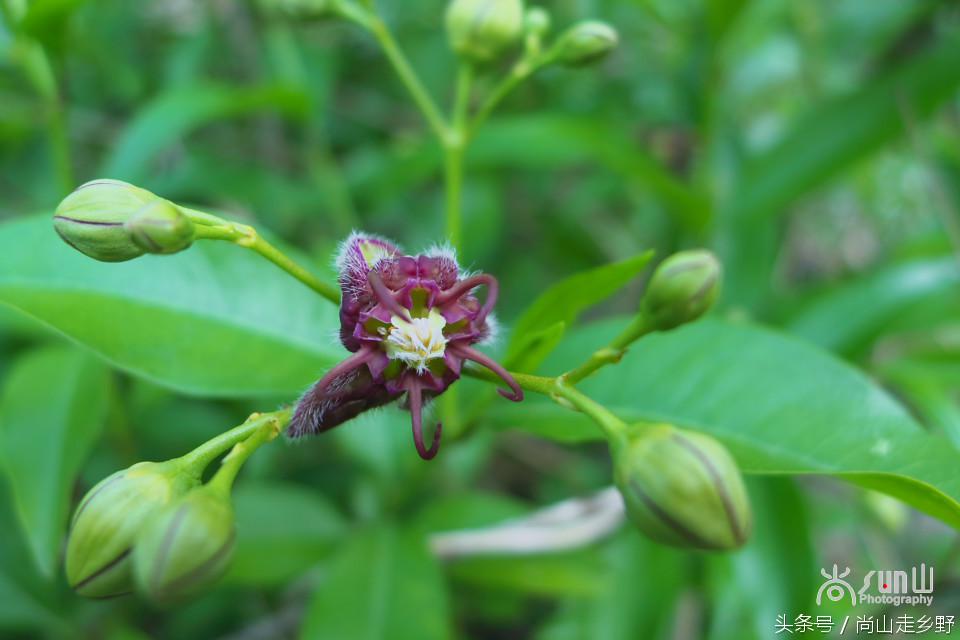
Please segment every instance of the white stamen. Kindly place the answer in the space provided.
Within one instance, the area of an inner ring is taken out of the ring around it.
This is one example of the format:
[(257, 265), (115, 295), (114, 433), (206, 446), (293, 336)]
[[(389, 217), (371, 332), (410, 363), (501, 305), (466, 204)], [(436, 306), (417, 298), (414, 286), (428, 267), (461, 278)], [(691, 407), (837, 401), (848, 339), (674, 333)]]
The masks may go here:
[(385, 343), (388, 358), (400, 360), (421, 374), (427, 369), (429, 361), (443, 357), (447, 340), (442, 332), (447, 322), (436, 309), (432, 309), (426, 318), (413, 318), (408, 322), (397, 316), (392, 316), (388, 334)]

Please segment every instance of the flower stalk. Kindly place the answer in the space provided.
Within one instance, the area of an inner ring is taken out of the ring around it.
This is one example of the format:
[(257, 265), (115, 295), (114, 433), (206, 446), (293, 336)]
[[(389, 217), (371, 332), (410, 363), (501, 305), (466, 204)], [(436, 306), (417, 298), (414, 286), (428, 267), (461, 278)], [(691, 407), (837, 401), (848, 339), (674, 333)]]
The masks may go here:
[(242, 424), (218, 435), (204, 443), (185, 455), (180, 459), (185, 465), (193, 467), (204, 468), (225, 452), (243, 442), (250, 441), (260, 433), (268, 434), (273, 432), (273, 436), (264, 438), (257, 446), (267, 442), (287, 428), (292, 414), (292, 408), (287, 407), (273, 412), (254, 413)]
[[(301, 282), (334, 304), (338, 304), (340, 300), (339, 294), (334, 286), (318, 278), (263, 238), (253, 226), (217, 219), (217, 223), (201, 223), (199, 219), (194, 219), (196, 226), (196, 239), (224, 240), (254, 251), (288, 273)], [(192, 210), (184, 210), (193, 220), (193, 214), (200, 213)]]

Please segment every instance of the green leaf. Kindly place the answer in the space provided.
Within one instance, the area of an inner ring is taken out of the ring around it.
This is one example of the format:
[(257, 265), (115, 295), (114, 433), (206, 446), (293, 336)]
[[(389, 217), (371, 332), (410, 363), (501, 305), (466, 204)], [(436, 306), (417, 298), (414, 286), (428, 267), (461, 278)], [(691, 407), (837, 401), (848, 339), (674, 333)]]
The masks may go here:
[(353, 640), (442, 640), (450, 637), (446, 594), (439, 564), (428, 552), (423, 538), (387, 525), (380, 525), (375, 529), (353, 535), (339, 554), (326, 579), (319, 587), (309, 605), (300, 636), (304, 640), (338, 640), (346, 638)]
[(264, 110), (277, 110), (285, 114), (299, 117), (305, 113), (308, 101), (303, 93), (284, 86), (268, 85), (248, 87), (234, 87), (209, 84), (179, 87), (161, 95), (144, 107), (127, 127), (99, 172), (99, 176), (125, 180), (138, 184), (148, 177), (149, 162), (160, 152), (198, 128), (213, 122), (242, 116)]
[[(485, 124), (472, 144), (466, 158), (470, 169), (501, 171), (505, 169), (555, 169), (576, 165), (603, 166), (621, 178), (626, 185), (653, 195), (681, 220), (700, 225), (709, 211), (709, 204), (702, 197), (673, 175), (641, 145), (626, 144), (622, 127), (590, 117), (543, 112), (531, 115), (496, 117)], [(380, 144), (374, 149), (355, 151), (346, 167), (353, 191), (362, 194), (374, 193), (378, 200), (384, 201), (409, 193), (413, 185), (428, 179), (441, 167), (441, 157), (431, 141), (421, 143), (397, 145), (385, 154)]]
[[(712, 555), (708, 560), (710, 602), (712, 606), (710, 640), (743, 640), (747, 638), (768, 639), (772, 621), (781, 613), (810, 609), (817, 587), (818, 566), (812, 543), (811, 529), (803, 494), (791, 479), (772, 477), (750, 477), (747, 481), (755, 518), (754, 532), (746, 546), (737, 553)], [(739, 585), (735, 590), (729, 587), (733, 584)]]
[(42, 41), (48, 41), (56, 40), (55, 36), (61, 36), (67, 20), (86, 0), (33, 0), (27, 5), (27, 10), (18, 26), (25, 34)]
[(960, 36), (952, 34), (908, 58), (890, 71), (866, 82), (854, 93), (820, 103), (790, 127), (789, 132), (774, 146), (749, 162), (721, 208), (720, 214), (725, 223), (720, 228), (724, 262), (728, 272), (730, 298), (741, 303), (755, 302), (767, 287), (776, 245), (774, 227), (769, 226), (769, 219), (786, 215), (791, 203), (878, 149), (905, 134), (907, 118), (920, 120), (930, 115), (936, 107), (953, 96), (960, 82)]
[(501, 169), (505, 167), (536, 168), (552, 168), (575, 164), (601, 164), (624, 178), (628, 182), (654, 194), (680, 219), (695, 224), (701, 223), (708, 212), (708, 204), (690, 187), (682, 183), (665, 168), (643, 146), (631, 144), (626, 140), (621, 126), (591, 117), (580, 117), (545, 113), (494, 119), (484, 125), (471, 149), (467, 159), (471, 165)]
[(515, 358), (545, 337), (542, 332), (557, 333), (556, 323), (572, 324), (582, 311), (600, 302), (622, 288), (642, 271), (653, 256), (653, 251), (648, 251), (631, 258), (570, 276), (547, 289), (527, 308), (513, 326), (511, 343), (508, 348), (508, 359)]
[[(810, 344), (758, 327), (706, 320), (666, 334), (651, 335), (638, 342), (618, 365), (607, 367), (581, 384), (583, 391), (627, 421), (663, 421), (710, 433), (725, 442), (745, 472), (767, 474), (827, 474), (887, 493), (960, 529), (960, 479), (955, 472), (959, 451), (944, 439), (928, 434), (886, 393), (858, 371)], [(497, 421), (508, 426), (520, 425), (544, 436), (567, 440), (600, 439), (600, 430), (581, 416), (533, 394), (523, 403), (512, 407), (503, 402), (493, 407)], [(624, 327), (624, 319), (595, 324), (572, 335), (545, 365), (545, 372), (565, 371)]]
[(66, 526), (72, 487), (77, 472), (102, 430), (107, 411), (110, 383), (109, 372), (103, 365), (83, 352), (57, 347), (34, 352), (18, 361), (6, 380), (0, 400), (0, 456), (8, 476), (18, 518), (38, 566), (44, 575), (52, 578)]
[(325, 557), (345, 533), (346, 527), (343, 518), (332, 505), (315, 490), (281, 483), (261, 484), (241, 483), (234, 492), (234, 499), (237, 527), (237, 546), (227, 580), (250, 585), (282, 584), (302, 574)]
[(49, 637), (68, 637), (74, 630), (68, 622), (69, 613), (56, 598), (56, 584), (38, 573), (30, 551), (24, 543), (24, 537), (19, 529), (9, 495), (9, 483), (0, 475), (0, 538), (3, 542), (0, 546), (0, 629), (20, 631), (22, 635), (14, 637), (28, 637), (22, 633), (26, 629), (46, 630)]
[(580, 640), (586, 638), (602, 638), (606, 640), (634, 640), (638, 638), (663, 638), (673, 623), (674, 603), (687, 578), (683, 555), (680, 551), (655, 544), (627, 526), (599, 551), (601, 562), (595, 575), (600, 582), (600, 589), (590, 597), (572, 597), (563, 601), (557, 614), (537, 636), (537, 640)]
[(533, 371), (543, 362), (562, 340), (565, 334), (567, 326), (565, 322), (561, 321), (552, 324), (541, 330), (537, 330), (527, 334), (521, 338), (518, 334), (514, 333), (517, 337), (515, 343), (519, 345), (512, 356), (508, 356), (504, 363), (508, 369), (519, 371)]
[(587, 548), (570, 552), (562, 553), (527, 555), (498, 555), (470, 557), (453, 561), (449, 564), (450, 574), (457, 580), (467, 585), (493, 590), (499, 593), (506, 591), (529, 595), (552, 597), (565, 596), (576, 596), (580, 597), (596, 595), (602, 589), (602, 581), (599, 576), (602, 568), (602, 560), (596, 549)]
[(36, 217), (0, 224), (0, 301), (14, 306), (90, 349), (127, 371), (187, 393), (218, 396), (278, 395), (298, 393), (325, 369), (341, 359), (345, 353), (333, 337), (339, 324), (336, 307), (252, 252), (226, 243), (202, 242), (180, 254), (169, 256), (146, 256), (126, 263), (99, 263), (72, 250), (54, 234), (48, 218)]
[(917, 305), (929, 300), (955, 301), (960, 279), (960, 268), (954, 256), (937, 259), (920, 260), (894, 266), (856, 279), (848, 283), (833, 288), (807, 305), (789, 324), (790, 331), (831, 350), (842, 353), (849, 353), (867, 344), (888, 326), (890, 320), (908, 311), (915, 312)]
[(782, 214), (786, 206), (800, 195), (836, 175), (846, 167), (906, 132), (905, 112), (913, 117), (927, 117), (939, 104), (953, 96), (960, 81), (960, 67), (956, 63), (960, 50), (960, 36), (951, 35), (909, 58), (891, 71), (868, 82), (852, 94), (821, 103), (794, 124), (780, 142), (750, 162), (737, 183), (726, 207), (732, 216), (757, 223), (766, 218)]
[(439, 497), (429, 503), (420, 513), (417, 518), (420, 528), (426, 531), (434, 532), (476, 528), (495, 525), (511, 519), (517, 518), (529, 513), (529, 508), (514, 498), (498, 494), (475, 492), (459, 492), (451, 495)]

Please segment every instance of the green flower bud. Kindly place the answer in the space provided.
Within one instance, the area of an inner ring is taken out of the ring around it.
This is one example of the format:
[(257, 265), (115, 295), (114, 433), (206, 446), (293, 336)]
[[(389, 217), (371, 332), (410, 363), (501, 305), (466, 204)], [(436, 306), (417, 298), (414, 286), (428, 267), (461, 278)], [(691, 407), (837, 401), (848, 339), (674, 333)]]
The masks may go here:
[(665, 331), (698, 319), (711, 308), (719, 294), (721, 275), (721, 266), (713, 254), (705, 250), (692, 250), (677, 253), (669, 257), (658, 266), (649, 283), (643, 301), (643, 309), (655, 330)]
[(213, 485), (206, 485), (193, 490), (155, 515), (144, 527), (138, 537), (133, 552), (134, 574), (138, 588), (153, 601), (161, 603), (173, 601), (198, 592), (219, 578), (228, 566), (234, 544), (234, 516), (228, 493)]
[(75, 512), (67, 545), (65, 563), (68, 583), (79, 595), (100, 598), (128, 593), (133, 588), (130, 557), (135, 538), (145, 522), (158, 510), (196, 483), (173, 462), (156, 463), (142, 462), (107, 477), (87, 493)]
[(454, 51), (460, 55), (476, 62), (487, 62), (496, 58), (521, 38), (524, 27), (524, 14), (522, 0), (452, 0), (446, 12), (446, 25), (449, 42)]
[(549, 13), (544, 9), (540, 7), (532, 7), (527, 10), (525, 17), (525, 31), (527, 35), (540, 38), (547, 34), (550, 28), (551, 20)]
[(95, 259), (108, 262), (117, 262), (133, 259), (143, 254), (144, 250), (131, 239), (124, 225), (133, 213), (158, 197), (150, 192), (121, 181), (104, 179), (91, 181), (79, 187), (65, 198), (56, 209), (54, 217), (54, 228), (64, 241), (76, 249)]
[(747, 493), (738, 467), (726, 449), (714, 439), (703, 434), (680, 430), (669, 425), (659, 425), (652, 427), (644, 427), (621, 443), (612, 446), (613, 450), (615, 481), (624, 499), (628, 516), (639, 529), (655, 541), (674, 546), (713, 550), (731, 550), (742, 546), (749, 537), (752, 527), (752, 516)]
[(603, 58), (613, 50), (618, 44), (618, 35), (615, 29), (608, 24), (598, 21), (584, 21), (571, 27), (561, 35), (556, 44), (556, 60), (561, 64), (569, 66), (581, 66), (595, 62)]
[(148, 191), (122, 181), (103, 179), (89, 182), (79, 187), (65, 198), (57, 208), (54, 217), (54, 228), (64, 241), (76, 249), (95, 259), (108, 262), (126, 261), (148, 253), (174, 253), (190, 246), (194, 232), (193, 223), (178, 207)]
[(188, 248), (193, 242), (195, 230), (192, 222), (177, 206), (165, 200), (157, 198), (136, 211), (125, 223), (125, 228), (136, 245), (148, 253), (159, 254), (172, 254)]

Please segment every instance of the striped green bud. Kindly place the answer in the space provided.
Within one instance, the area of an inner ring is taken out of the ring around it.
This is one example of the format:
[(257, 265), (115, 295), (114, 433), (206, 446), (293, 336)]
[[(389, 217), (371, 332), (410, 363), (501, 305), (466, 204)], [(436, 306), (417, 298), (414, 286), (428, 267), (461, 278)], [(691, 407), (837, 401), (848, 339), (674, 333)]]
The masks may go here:
[(711, 252), (704, 250), (691, 250), (679, 252), (670, 256), (657, 267), (648, 285), (642, 303), (642, 308), (653, 328), (663, 331), (697, 320), (713, 306), (719, 294), (722, 270), (719, 262)]
[(158, 198), (146, 204), (134, 213), (125, 224), (126, 229), (135, 244), (146, 252), (154, 254), (170, 254), (179, 252), (189, 247), (194, 239), (195, 227), (188, 217), (175, 205), (166, 200)]
[(110, 262), (126, 261), (148, 253), (168, 254), (186, 249), (193, 242), (194, 226), (190, 219), (175, 205), (146, 190), (118, 180), (102, 179), (89, 182), (79, 187), (65, 198), (56, 209), (53, 220), (54, 229), (66, 243), (88, 256), (101, 261)]
[(73, 518), (65, 555), (66, 575), (69, 584), (79, 595), (97, 598), (115, 596), (131, 591), (133, 585), (130, 558), (135, 539), (146, 521), (158, 511), (195, 484), (196, 480), (183, 473), (175, 462), (141, 462), (107, 477), (88, 492), (79, 505)]
[(449, 41), (452, 48), (456, 53), (475, 62), (488, 62), (497, 58), (520, 41), (524, 28), (524, 12), (522, 0), (451, 0), (446, 13), (446, 27)]
[(607, 56), (618, 45), (618, 35), (615, 29), (608, 24), (598, 21), (584, 21), (571, 27), (559, 37), (556, 46), (556, 60), (561, 64), (568, 66), (582, 66), (594, 63)]
[(228, 492), (212, 485), (205, 485), (191, 491), (175, 502), (163, 509), (147, 522), (137, 538), (133, 554), (134, 575), (139, 590), (156, 603), (169, 603), (197, 593), (217, 580), (227, 570), (234, 546), (234, 515)]
[(668, 545), (709, 550), (731, 550), (742, 546), (749, 537), (752, 527), (752, 513), (741, 473), (726, 448), (713, 438), (703, 434), (679, 429), (669, 425), (641, 426), (622, 442), (612, 445), (615, 481), (623, 497), (629, 518), (642, 532), (654, 540)]

